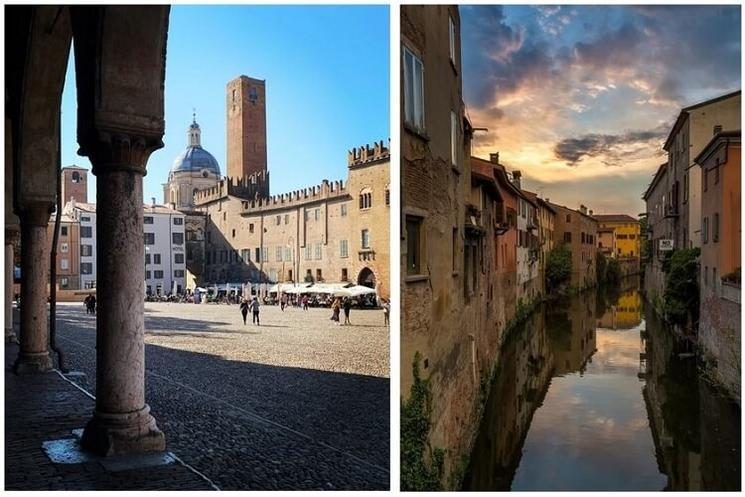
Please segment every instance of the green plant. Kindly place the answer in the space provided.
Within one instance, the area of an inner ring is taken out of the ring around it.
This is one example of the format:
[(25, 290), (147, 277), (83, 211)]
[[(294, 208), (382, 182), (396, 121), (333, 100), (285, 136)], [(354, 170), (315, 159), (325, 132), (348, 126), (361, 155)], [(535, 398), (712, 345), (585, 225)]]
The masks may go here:
[(619, 286), (622, 278), (622, 269), (620, 263), (617, 259), (611, 259), (607, 265), (606, 271), (605, 278), (604, 282), (609, 285), (614, 286)]
[(664, 310), (666, 318), (673, 325), (687, 326), (690, 322), (694, 327), (698, 322), (700, 296), (699, 285), (699, 268), (697, 260), (700, 253), (700, 248), (674, 250), (668, 260), (668, 269), (666, 277), (666, 286), (664, 296)]
[[(421, 356), (417, 351), (412, 365), (414, 380), (410, 390), (410, 398), (401, 404), (401, 491), (436, 491), (442, 489), (441, 480), (443, 471), (445, 451), (441, 449), (431, 450), (427, 441), (431, 425), (431, 394), (429, 380), (421, 378), (419, 367)], [(429, 451), (429, 463), (425, 459), (425, 452)]]
[(557, 244), (548, 254), (546, 261), (545, 275), (546, 281), (546, 287), (551, 293), (570, 280), (572, 269), (572, 259), (570, 250), (563, 244)]
[(734, 270), (733, 271), (722, 276), (722, 280), (728, 282), (739, 284), (741, 283), (741, 268), (739, 267)]
[(600, 251), (597, 251), (596, 258), (596, 279), (598, 284), (604, 283), (606, 279), (606, 273), (608, 261), (604, 253)]

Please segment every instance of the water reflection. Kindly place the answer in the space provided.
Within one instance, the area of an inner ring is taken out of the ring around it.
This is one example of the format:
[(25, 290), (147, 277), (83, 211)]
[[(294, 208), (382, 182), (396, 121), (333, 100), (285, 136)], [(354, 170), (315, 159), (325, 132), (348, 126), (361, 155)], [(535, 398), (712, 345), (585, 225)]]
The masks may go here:
[(503, 346), (496, 378), (487, 402), (486, 412), (474, 448), (464, 487), (470, 490), (650, 490), (739, 489), (740, 471), (739, 408), (714, 394), (698, 377), (690, 359), (678, 360), (671, 334), (650, 314), (642, 321), (643, 306), (636, 281), (627, 281), (625, 289), (587, 293), (545, 306)]

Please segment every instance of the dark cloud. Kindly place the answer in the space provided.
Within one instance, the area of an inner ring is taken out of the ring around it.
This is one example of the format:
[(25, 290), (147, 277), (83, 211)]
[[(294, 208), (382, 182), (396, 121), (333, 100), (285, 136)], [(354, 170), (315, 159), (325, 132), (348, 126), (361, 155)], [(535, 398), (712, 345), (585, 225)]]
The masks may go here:
[(602, 69), (609, 67), (620, 68), (638, 64), (639, 60), (639, 52), (644, 36), (641, 30), (630, 22), (626, 22), (618, 29), (607, 33), (595, 40), (575, 43), (574, 49), (577, 63), (587, 67)]
[[(576, 166), (584, 157), (599, 157), (603, 163), (609, 166), (621, 165), (623, 161), (623, 155), (644, 150), (640, 145), (660, 141), (666, 137), (667, 131), (667, 126), (649, 130), (631, 131), (621, 134), (588, 134), (575, 138), (565, 138), (554, 145), (554, 153), (557, 158), (566, 162), (570, 166)], [(638, 145), (633, 151), (620, 151), (621, 146)], [(649, 147), (659, 148), (659, 142)]]

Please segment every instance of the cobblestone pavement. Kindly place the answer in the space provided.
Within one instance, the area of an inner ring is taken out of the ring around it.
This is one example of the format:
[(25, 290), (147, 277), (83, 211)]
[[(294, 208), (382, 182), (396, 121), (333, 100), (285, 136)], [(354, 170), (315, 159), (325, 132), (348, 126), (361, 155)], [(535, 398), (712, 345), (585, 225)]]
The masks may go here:
[[(146, 303), (146, 397), (159, 426), (166, 434), (168, 448), (223, 489), (389, 489), (389, 334), (383, 323), (382, 311), (352, 309), (352, 326), (337, 326), (329, 320), (329, 309), (301, 310), (262, 306), (260, 326), (243, 325), (237, 305)], [(86, 315), (81, 304), (58, 305), (58, 342), (64, 349), (69, 369), (86, 373), (85, 377), (70, 378), (95, 394), (95, 317)]]
[(83, 427), (93, 414), (95, 401), (53, 372), (40, 375), (15, 376), (10, 370), (18, 352), (18, 345), (6, 344), (5, 352), (5, 490), (122, 490), (174, 489), (208, 490), (212, 488), (208, 482), (186, 467), (177, 463), (116, 471), (107, 468), (99, 461), (89, 461), (77, 464), (53, 464), (44, 452), (41, 444), (48, 441), (73, 438), (71, 430)]

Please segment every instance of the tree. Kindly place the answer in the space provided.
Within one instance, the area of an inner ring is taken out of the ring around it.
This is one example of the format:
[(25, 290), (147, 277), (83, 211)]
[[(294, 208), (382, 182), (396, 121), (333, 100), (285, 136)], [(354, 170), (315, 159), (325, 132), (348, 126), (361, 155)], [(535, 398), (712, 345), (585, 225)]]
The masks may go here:
[(620, 263), (617, 259), (611, 259), (607, 265), (605, 277), (605, 283), (610, 286), (619, 286), (622, 278), (622, 269)]
[(548, 254), (545, 271), (546, 287), (549, 293), (553, 292), (570, 279), (572, 270), (572, 259), (570, 250), (563, 244), (559, 244), (552, 249)]
[(694, 248), (692, 249), (681, 249), (672, 251), (672, 255), (666, 260), (667, 264), (662, 267), (667, 267), (666, 284), (664, 299), (664, 309), (667, 320), (673, 324), (685, 327), (690, 325), (695, 328), (698, 322), (700, 296), (699, 283), (699, 273), (698, 258), (700, 254), (700, 249)]
[(596, 279), (599, 284), (603, 284), (606, 279), (606, 272), (608, 263), (607, 259), (602, 251), (597, 251), (596, 258)]

